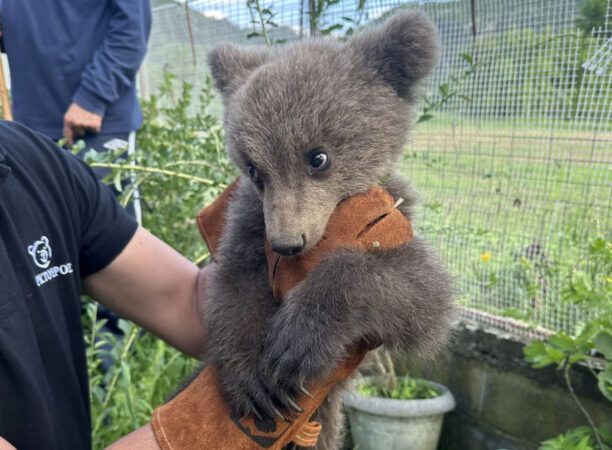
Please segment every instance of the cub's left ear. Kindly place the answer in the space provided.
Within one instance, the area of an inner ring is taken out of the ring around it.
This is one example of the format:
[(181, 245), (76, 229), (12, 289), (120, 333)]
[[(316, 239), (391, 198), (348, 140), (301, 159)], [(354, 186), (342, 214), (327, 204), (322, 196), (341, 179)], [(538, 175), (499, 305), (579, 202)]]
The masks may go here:
[(418, 82), (430, 74), (438, 60), (439, 51), (436, 28), (432, 22), (422, 12), (412, 11), (408, 12), (397, 13), (381, 25), (358, 34), (349, 41), (349, 45), (353, 46), (363, 57), (364, 64), (374, 70), (376, 74), (393, 87), (400, 97), (413, 101), (413, 95)]
[(208, 63), (217, 88), (224, 97), (228, 97), (244, 82), (247, 77), (268, 60), (269, 54), (268, 50), (253, 46), (248, 46), (240, 47), (229, 44), (224, 44), (211, 51), (208, 55)]

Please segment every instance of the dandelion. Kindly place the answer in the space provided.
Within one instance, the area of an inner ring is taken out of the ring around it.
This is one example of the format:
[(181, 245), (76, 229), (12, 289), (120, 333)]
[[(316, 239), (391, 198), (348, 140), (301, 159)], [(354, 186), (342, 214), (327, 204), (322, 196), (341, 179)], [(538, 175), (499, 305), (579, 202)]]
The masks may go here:
[(487, 263), (491, 258), (492, 254), (489, 252), (485, 252), (480, 255), (480, 259), (485, 263)]

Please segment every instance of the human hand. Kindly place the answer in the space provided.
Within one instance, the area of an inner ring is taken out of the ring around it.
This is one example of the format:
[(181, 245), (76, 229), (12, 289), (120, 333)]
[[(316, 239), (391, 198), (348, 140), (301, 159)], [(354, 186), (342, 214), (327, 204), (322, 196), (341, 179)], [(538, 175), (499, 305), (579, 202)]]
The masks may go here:
[(75, 138), (83, 136), (87, 132), (99, 133), (101, 129), (103, 117), (87, 110), (81, 107), (77, 104), (73, 102), (70, 105), (64, 116), (63, 136), (66, 140), (68, 145), (72, 147)]
[(0, 450), (16, 450), (14, 446), (0, 436)]

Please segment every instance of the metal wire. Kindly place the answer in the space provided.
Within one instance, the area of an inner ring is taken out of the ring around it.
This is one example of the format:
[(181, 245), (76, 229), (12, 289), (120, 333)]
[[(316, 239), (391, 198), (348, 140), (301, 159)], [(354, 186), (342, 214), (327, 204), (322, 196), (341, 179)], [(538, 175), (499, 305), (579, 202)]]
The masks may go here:
[[(426, 95), (431, 103), (443, 98), (443, 85), (456, 93), (432, 113), (433, 119), (417, 125), (403, 162), (402, 169), (412, 180), (423, 199), (417, 229), (438, 247), (458, 279), (465, 316), (524, 337), (542, 336), (548, 329), (574, 333), (588, 313), (561, 301), (561, 290), (573, 265), (585, 259), (588, 242), (596, 235), (610, 235), (612, 180), (612, 0), (608, 0), (604, 25), (585, 34), (575, 25), (580, 12), (576, 0), (423, 0), (417, 1), (367, 0), (363, 12), (357, 9), (358, 1), (339, 1), (324, 14), (320, 27), (343, 24), (334, 34), (342, 35), (350, 24), (346, 17), (359, 21), (361, 25), (381, 20), (399, 8), (419, 8), (425, 10), (438, 26), (443, 51), (440, 64), (427, 86)], [(148, 56), (139, 79), (143, 95), (154, 94), (166, 70), (199, 88), (207, 74), (206, 53), (224, 41), (242, 45), (262, 45), (262, 38), (246, 38), (257, 29), (245, 1), (229, 0), (175, 2), (167, 0), (156, 6)], [(261, 4), (275, 13), (272, 41), (300, 39), (310, 34), (307, 0), (280, 0)], [(472, 74), (461, 78), (471, 64), (477, 65)]]

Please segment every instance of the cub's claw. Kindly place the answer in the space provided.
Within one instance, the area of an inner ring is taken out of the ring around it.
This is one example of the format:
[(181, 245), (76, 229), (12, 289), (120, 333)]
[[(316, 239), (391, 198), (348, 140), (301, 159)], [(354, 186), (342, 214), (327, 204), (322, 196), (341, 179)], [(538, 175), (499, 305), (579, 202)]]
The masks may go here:
[(313, 395), (302, 385), (304, 384), (300, 384), (298, 387), (299, 391), (305, 395), (310, 398), (313, 398)]
[(298, 390), (303, 394), (310, 398), (313, 398), (312, 394), (300, 383), (298, 387)]
[(304, 411), (293, 399), (289, 394), (281, 390), (277, 395), (279, 402), (282, 403), (283, 407), (294, 412), (301, 413)]
[(285, 417), (282, 414), (276, 407), (272, 407), (273, 410), (275, 415), (283, 421), (286, 421)]
[(286, 398), (286, 402), (290, 405), (293, 410), (298, 413), (302, 413), (303, 411), (303, 409), (296, 403), (290, 398)]
[[(252, 412), (256, 417), (260, 421), (264, 419), (263, 418), (261, 414), (254, 405), (251, 408)], [(248, 414), (244, 416), (246, 417), (250, 414)]]

